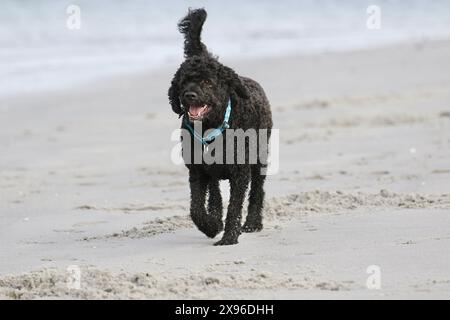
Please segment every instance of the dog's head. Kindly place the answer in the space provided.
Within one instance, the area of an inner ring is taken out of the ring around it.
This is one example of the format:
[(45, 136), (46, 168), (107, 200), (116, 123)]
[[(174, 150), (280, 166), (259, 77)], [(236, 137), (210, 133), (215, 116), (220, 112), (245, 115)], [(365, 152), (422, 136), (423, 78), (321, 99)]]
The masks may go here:
[(224, 66), (215, 59), (205, 55), (200, 56), (194, 56), (186, 59), (180, 67), (172, 81), (171, 87), (169, 90), (169, 98), (174, 112), (178, 114), (186, 113), (190, 120), (203, 120), (207, 119), (211, 122), (222, 118), (228, 101), (231, 97), (234, 103), (238, 97), (246, 99), (248, 95), (247, 91), (237, 74), (231, 69)]
[(246, 89), (239, 77), (232, 69), (223, 65), (207, 51), (206, 46), (200, 41), (201, 30), (206, 17), (206, 11), (200, 8), (199, 10), (189, 11), (188, 15), (179, 23), (179, 29), (185, 36), (185, 54), (186, 60), (183, 62), (173, 78), (169, 92), (169, 100), (174, 112), (180, 115), (185, 113), (191, 121), (197, 120), (206, 121), (214, 125), (220, 124), (222, 120), (228, 100), (230, 98), (235, 102), (239, 97), (245, 99), (249, 97)]

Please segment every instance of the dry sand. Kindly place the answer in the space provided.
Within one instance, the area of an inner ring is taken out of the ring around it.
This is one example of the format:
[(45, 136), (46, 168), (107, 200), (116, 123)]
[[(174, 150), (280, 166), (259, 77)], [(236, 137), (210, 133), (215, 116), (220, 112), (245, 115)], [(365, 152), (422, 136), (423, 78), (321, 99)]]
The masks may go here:
[[(280, 172), (268, 178), (264, 231), (254, 234), (243, 234), (237, 246), (218, 247), (194, 228), (187, 215), (189, 194), (186, 168), (170, 163), (171, 133), (180, 124), (167, 103), (166, 93), (169, 81), (176, 68), (108, 79), (68, 91), (4, 98), (0, 102), (0, 297), (14, 299), (93, 298), (252, 298), (319, 298), (338, 299), (361, 298), (450, 298), (450, 45), (450, 41), (417, 43), (363, 51), (241, 61), (223, 61), (243, 74), (259, 80), (272, 100), (275, 127), (280, 129)], [(380, 267), (381, 289), (367, 289), (367, 268), (373, 265)], [(67, 266), (76, 265), (81, 269), (81, 289), (69, 288)]]

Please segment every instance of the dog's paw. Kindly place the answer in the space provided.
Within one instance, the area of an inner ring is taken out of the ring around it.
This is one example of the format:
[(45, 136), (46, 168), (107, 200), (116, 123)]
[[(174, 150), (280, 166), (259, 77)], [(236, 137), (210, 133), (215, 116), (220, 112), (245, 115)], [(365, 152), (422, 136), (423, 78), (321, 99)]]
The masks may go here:
[(242, 226), (241, 231), (247, 233), (259, 232), (263, 229), (263, 225), (261, 224), (246, 223)]
[(221, 246), (230, 245), (234, 245), (238, 243), (238, 239), (237, 238), (223, 237), (221, 240), (215, 243), (214, 242), (214, 246)]
[(223, 232), (223, 222), (220, 220), (215, 219), (211, 219), (207, 224), (200, 227), (199, 228), (207, 237), (212, 238), (216, 237), (222, 230)]
[(220, 231), (216, 228), (209, 226), (201, 229), (200, 229), (207, 237), (212, 238), (216, 237), (219, 232), (220, 234)]

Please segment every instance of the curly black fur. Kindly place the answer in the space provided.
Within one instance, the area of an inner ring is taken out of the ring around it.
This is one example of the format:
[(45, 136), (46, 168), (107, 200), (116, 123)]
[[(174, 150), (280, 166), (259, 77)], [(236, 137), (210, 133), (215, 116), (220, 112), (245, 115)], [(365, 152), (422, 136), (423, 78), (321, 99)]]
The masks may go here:
[[(186, 17), (179, 22), (179, 30), (184, 34), (185, 40), (184, 44), (185, 60), (175, 74), (168, 92), (169, 101), (174, 112), (183, 117), (181, 128), (185, 129), (187, 120), (192, 123), (187, 113), (190, 106), (207, 105), (209, 111), (201, 118), (203, 131), (219, 127), (222, 123), (227, 103), (231, 98), (232, 110), (229, 124), (231, 129), (267, 129), (269, 136), (272, 125), (272, 118), (269, 103), (263, 90), (259, 84), (253, 80), (240, 76), (232, 69), (223, 65), (207, 51), (206, 47), (201, 41), (201, 31), (207, 15), (205, 9), (189, 10)], [(265, 176), (261, 171), (265, 164), (260, 158), (256, 164), (249, 164), (247, 154), (245, 164), (185, 164), (189, 170), (189, 180), (191, 192), (191, 203), (190, 214), (193, 221), (200, 231), (212, 238), (223, 230), (222, 211), (222, 201), (219, 185), (219, 180), (228, 179), (230, 183), (230, 199), (225, 224), (225, 231), (222, 239), (214, 244), (219, 245), (237, 244), (240, 232), (253, 232), (262, 230), (262, 212), (264, 197), (264, 186)], [(245, 224), (241, 227), (241, 217), (243, 203), (250, 184), (248, 214)], [(199, 143), (191, 135), (191, 143)], [(225, 145), (226, 139), (225, 134), (221, 137)], [(204, 207), (207, 199), (207, 209)]]
[(195, 55), (199, 55), (207, 51), (206, 47), (201, 41), (201, 34), (202, 28), (207, 16), (206, 10), (198, 10), (192, 11), (190, 10), (187, 16), (179, 22), (178, 26), (179, 30), (185, 37), (185, 45), (184, 50), (186, 58), (187, 57)]

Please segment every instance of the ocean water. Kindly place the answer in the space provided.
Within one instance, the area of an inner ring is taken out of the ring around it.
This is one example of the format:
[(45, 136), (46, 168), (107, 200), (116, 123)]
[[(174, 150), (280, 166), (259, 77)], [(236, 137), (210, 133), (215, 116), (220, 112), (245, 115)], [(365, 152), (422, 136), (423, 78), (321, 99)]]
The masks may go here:
[[(244, 58), (358, 49), (414, 40), (450, 38), (450, 0), (369, 0), (286, 0), (282, 1), (256, 0), (199, 1), (87, 0), (68, 1), (64, 0), (1, 0), (0, 5), (0, 96), (20, 94), (69, 87), (110, 75), (142, 71), (169, 65), (178, 65), (182, 59), (182, 37), (178, 32), (176, 24), (189, 7), (205, 7), (208, 12), (208, 19), (205, 25), (203, 38), (209, 49), (215, 54), (229, 58)], [(380, 7), (380, 29), (369, 29), (366, 24), (369, 17), (367, 9), (371, 4)], [(74, 16), (66, 11), (70, 5), (76, 5), (80, 10), (80, 29), (67, 28), (67, 20)]]

